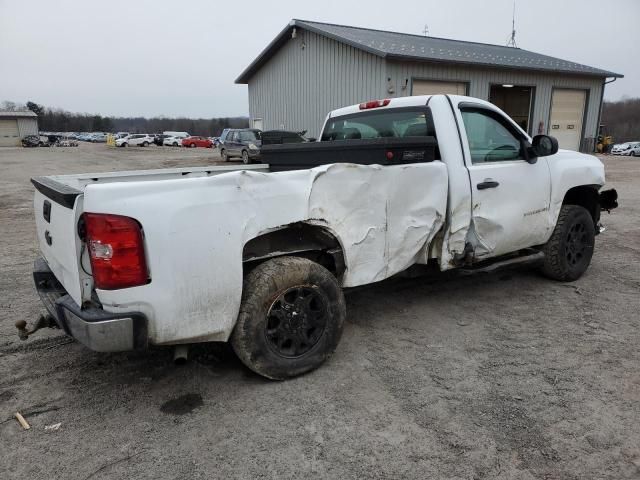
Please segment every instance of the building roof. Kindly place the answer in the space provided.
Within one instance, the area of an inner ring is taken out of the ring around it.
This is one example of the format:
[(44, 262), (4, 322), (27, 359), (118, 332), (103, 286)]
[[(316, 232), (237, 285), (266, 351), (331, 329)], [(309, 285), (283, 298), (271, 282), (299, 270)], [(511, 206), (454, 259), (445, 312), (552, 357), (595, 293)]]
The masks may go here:
[(293, 28), (304, 29), (384, 58), (401, 60), (455, 63), (488, 67), (513, 68), (549, 72), (555, 72), (603, 77), (624, 77), (620, 74), (596, 68), (518, 48), (409, 34), (293, 19), (287, 26), (236, 79), (236, 83), (246, 83), (261, 66), (269, 60), (290, 37)]
[(36, 117), (37, 119), (37, 115), (32, 111), (0, 111), (0, 118), (4, 118), (31, 117)]

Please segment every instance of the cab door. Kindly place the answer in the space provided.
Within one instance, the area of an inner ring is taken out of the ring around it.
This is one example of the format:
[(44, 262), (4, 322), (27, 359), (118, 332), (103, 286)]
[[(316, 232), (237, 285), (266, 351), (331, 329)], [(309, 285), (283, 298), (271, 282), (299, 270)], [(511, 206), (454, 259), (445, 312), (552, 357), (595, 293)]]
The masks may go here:
[(502, 112), (487, 105), (463, 102), (458, 104), (457, 112), (465, 154), (465, 162), (469, 173), (472, 201), (472, 222), (469, 241), (473, 246), (477, 260), (501, 255), (544, 243), (548, 238), (553, 227), (549, 218), (550, 196), (550, 173), (546, 158), (539, 158), (532, 162), (527, 161), (525, 149), (529, 145), (529, 138)]

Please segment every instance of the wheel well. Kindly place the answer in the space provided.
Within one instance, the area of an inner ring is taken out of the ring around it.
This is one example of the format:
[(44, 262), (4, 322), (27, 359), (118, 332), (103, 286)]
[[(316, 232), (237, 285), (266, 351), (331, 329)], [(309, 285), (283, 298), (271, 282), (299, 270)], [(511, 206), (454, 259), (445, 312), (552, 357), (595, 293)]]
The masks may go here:
[(243, 262), (245, 274), (259, 264), (271, 258), (288, 255), (296, 256), (310, 259), (318, 263), (326, 268), (339, 278), (344, 273), (345, 267), (343, 252), (339, 242), (334, 235), (322, 227), (301, 222), (297, 222), (259, 236), (246, 243), (243, 250)]
[(595, 224), (597, 224), (600, 218), (600, 211), (598, 186), (590, 185), (584, 185), (571, 188), (565, 195), (563, 200), (563, 204), (583, 206), (590, 213)]

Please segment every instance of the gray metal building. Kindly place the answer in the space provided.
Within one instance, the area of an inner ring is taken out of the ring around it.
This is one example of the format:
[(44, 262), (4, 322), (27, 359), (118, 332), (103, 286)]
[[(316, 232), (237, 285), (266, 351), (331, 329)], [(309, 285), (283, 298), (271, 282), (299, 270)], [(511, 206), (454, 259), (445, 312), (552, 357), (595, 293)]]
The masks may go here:
[(598, 130), (605, 83), (623, 75), (516, 48), (298, 20), (292, 20), (235, 81), (240, 84), (248, 84), (250, 120), (253, 128), (269, 129), (307, 130), (309, 136), (317, 136), (328, 110), (368, 100), (413, 95), (444, 93), (468, 95), (490, 101), (500, 107), (532, 135), (543, 133), (557, 137), (562, 148), (592, 151)]
[(31, 111), (23, 112), (25, 111), (0, 111), (0, 147), (7, 146), (21, 146), (21, 139), (27, 135), (38, 135), (38, 119), (36, 114)]

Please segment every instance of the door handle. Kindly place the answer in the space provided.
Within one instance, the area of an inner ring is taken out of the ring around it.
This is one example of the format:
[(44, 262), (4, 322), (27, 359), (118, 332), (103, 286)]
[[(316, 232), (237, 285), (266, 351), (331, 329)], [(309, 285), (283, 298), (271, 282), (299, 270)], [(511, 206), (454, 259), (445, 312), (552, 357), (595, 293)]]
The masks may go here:
[(477, 184), (477, 188), (478, 190), (482, 190), (491, 188), (495, 188), (499, 186), (499, 182), (496, 181), (490, 178), (486, 178), (483, 182)]

